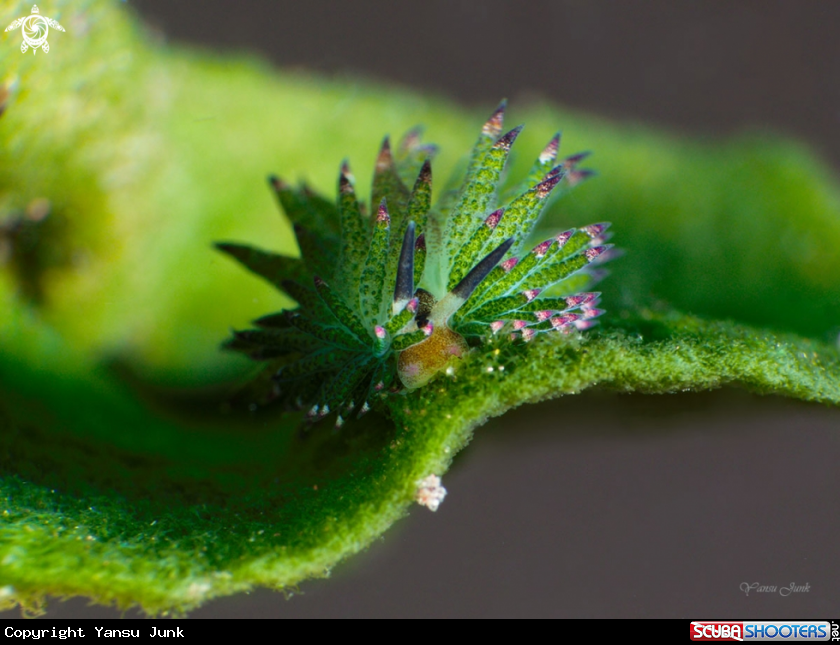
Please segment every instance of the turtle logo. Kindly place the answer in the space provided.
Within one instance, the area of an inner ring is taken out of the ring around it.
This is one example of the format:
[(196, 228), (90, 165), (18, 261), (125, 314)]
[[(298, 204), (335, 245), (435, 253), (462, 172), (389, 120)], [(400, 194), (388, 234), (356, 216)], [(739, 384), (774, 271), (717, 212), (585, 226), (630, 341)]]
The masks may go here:
[(50, 27), (58, 30), (64, 32), (64, 28), (55, 20), (40, 15), (37, 5), (33, 5), (30, 15), (13, 21), (4, 31), (8, 32), (21, 27), (24, 42), (21, 45), (21, 52), (25, 54), (31, 46), (34, 55), (39, 47), (46, 53), (49, 51), (49, 45), (47, 39)]

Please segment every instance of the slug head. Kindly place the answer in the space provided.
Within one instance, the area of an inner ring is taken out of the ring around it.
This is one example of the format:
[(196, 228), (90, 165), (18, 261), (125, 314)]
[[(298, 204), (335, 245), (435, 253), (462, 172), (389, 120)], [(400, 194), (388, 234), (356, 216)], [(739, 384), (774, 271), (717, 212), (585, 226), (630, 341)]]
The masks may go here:
[(408, 348), (400, 353), (397, 358), (397, 371), (401, 382), (407, 389), (413, 389), (421, 387), (429, 382), (435, 375), (449, 366), (455, 361), (461, 358), (469, 349), (464, 337), (445, 326), (435, 327), (427, 339)]

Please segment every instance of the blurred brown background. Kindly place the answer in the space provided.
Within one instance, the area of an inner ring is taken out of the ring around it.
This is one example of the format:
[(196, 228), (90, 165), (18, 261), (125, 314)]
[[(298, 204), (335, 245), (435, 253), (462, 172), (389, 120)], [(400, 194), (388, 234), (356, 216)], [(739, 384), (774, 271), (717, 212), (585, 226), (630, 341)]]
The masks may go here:
[[(634, 397), (592, 393), (518, 410), (483, 427), (443, 481), (451, 493), (436, 515), (418, 507), (367, 552), (336, 568), (331, 580), (307, 582), (292, 599), (266, 591), (216, 601), (191, 614), (196, 617), (560, 617), (827, 618), (840, 613), (839, 476), (835, 465), (840, 455), (840, 412), (819, 406), (722, 391), (661, 397)], [(535, 94), (619, 120), (640, 121), (713, 138), (746, 128), (771, 128), (802, 137), (833, 163), (840, 163), (840, 41), (837, 37), (840, 3), (784, 1), (505, 1), (427, 0), (421, 3), (290, 1), (141, 0), (129, 3), (165, 38), (226, 51), (255, 51), (279, 65), (330, 74), (372, 77), (450, 96), (463, 102), (492, 108), (500, 97), (520, 98)], [(120, 615), (77, 600), (52, 604), (48, 617)], [(741, 582), (782, 586), (810, 584), (810, 592), (790, 595), (743, 593)]]
[(257, 52), (280, 66), (334, 74), (368, 76), (438, 93), (492, 109), (502, 95), (514, 98), (533, 93), (614, 118), (661, 124), (686, 132), (719, 135), (746, 127), (767, 126), (806, 138), (823, 153), (840, 162), (840, 45), (836, 36), (840, 21), (840, 5), (829, 0), (802, 2), (795, 0), (624, 0), (618, 3), (605, 0), (427, 0), (421, 2), (245, 0), (136, 0), (129, 3), (168, 38), (224, 51), (241, 50)]

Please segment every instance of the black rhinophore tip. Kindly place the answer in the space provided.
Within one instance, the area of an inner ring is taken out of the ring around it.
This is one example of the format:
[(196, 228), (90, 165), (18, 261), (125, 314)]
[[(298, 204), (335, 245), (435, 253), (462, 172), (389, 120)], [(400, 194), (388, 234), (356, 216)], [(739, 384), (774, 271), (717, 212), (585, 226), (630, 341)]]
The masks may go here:
[(405, 232), (401, 248), (397, 270), (394, 294), (394, 304), (408, 302), (414, 295), (414, 263), (415, 241), (415, 222), (409, 222)]
[(467, 275), (452, 289), (452, 293), (457, 296), (466, 300), (483, 280), (501, 260), (514, 242), (514, 238), (511, 237), (506, 240), (471, 269)]

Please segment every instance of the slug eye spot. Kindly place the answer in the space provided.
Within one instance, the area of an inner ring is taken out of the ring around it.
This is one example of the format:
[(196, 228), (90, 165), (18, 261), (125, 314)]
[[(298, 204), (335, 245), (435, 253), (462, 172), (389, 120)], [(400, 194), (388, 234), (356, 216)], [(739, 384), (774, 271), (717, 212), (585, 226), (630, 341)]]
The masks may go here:
[(415, 318), (416, 323), (418, 327), (423, 327), (428, 323), (431, 313), (436, 301), (433, 295), (424, 289), (417, 289), (414, 294), (417, 299), (418, 297), (418, 306)]

